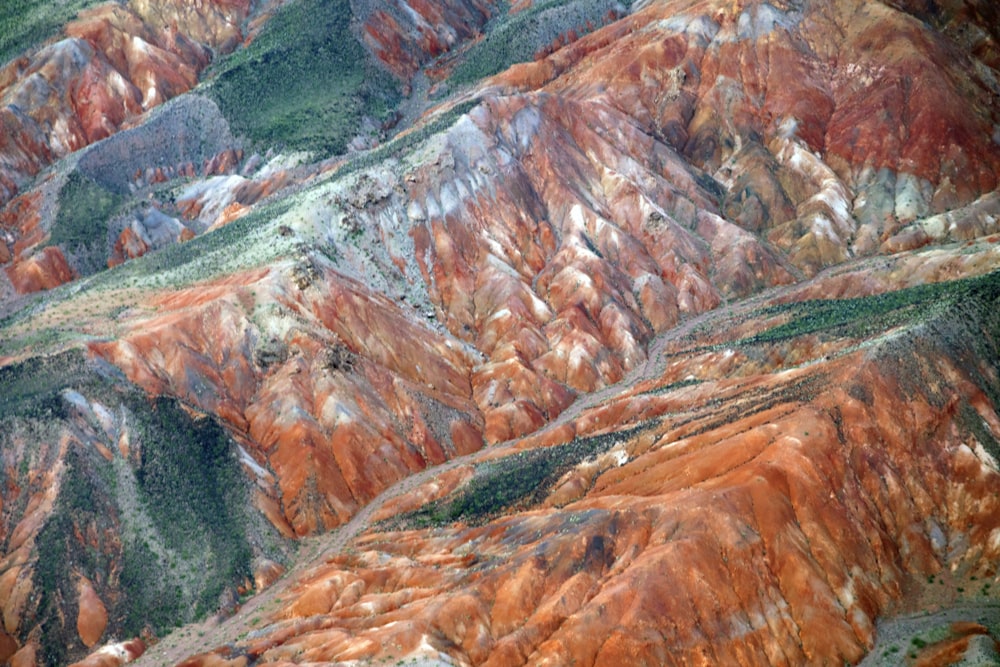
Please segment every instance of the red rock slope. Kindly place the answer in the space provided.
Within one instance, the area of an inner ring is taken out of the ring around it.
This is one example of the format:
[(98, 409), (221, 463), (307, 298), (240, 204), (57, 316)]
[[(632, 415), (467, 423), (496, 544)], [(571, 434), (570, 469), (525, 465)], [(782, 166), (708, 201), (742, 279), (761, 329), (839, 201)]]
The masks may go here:
[[(197, 257), (237, 269), (194, 283), (166, 269), (145, 285), (177, 282), (119, 313), (99, 336), (87, 329), (87, 349), (153, 396), (165, 394), (218, 419), (241, 446), (256, 508), (286, 537), (299, 538), (342, 526), (382, 492), (421, 470), (494, 443), (492, 470), (518, 470), (524, 460), (559, 472), (496, 515), (470, 516), (437, 504), (415, 518), (396, 515), (451, 492), (475, 474), (461, 467), (380, 509), (398, 523), (369, 530), (294, 583), (254, 634), (237, 639), (221, 624), (206, 643), (223, 649), (188, 664), (281, 664), (420, 657), (470, 664), (820, 664), (858, 661), (873, 644), (876, 619), (905, 601), (929, 574), (996, 577), (1000, 509), (996, 506), (998, 418), (996, 280), (982, 281), (961, 299), (848, 302), (849, 306), (786, 306), (810, 298), (859, 297), (986, 273), (996, 268), (1000, 115), (995, 12), (988, 3), (920, 4), (663, 0), (649, 3), (535, 62), (516, 65), (437, 110), (451, 127), (371, 168), (324, 174), (251, 227), (252, 215), (222, 230), (230, 245)], [(428, 27), (436, 15), (473, 33), (492, 5), (410, 5), (368, 14), (367, 44), (407, 78), (454, 37)], [(36, 168), (68, 148), (41, 135), (15, 142)], [(100, 634), (90, 617), (77, 628), (85, 644)], [(163, 90), (181, 90), (181, 78), (158, 81)]]
[(110, 135), (146, 110), (195, 86), (200, 71), (209, 63), (213, 49), (231, 50), (242, 38), (241, 25), (250, 10), (246, 0), (220, 0), (193, 5), (183, 2), (150, 2), (138, 0), (124, 7), (112, 2), (86, 11), (65, 28), (64, 38), (7, 64), (0, 74), (0, 98), (5, 116), (0, 174), (0, 202), (5, 203), (32, 176), (53, 160)]
[[(931, 576), (950, 570), (964, 580), (995, 578), (1000, 512), (993, 490), (1000, 479), (995, 460), (1000, 420), (995, 404), (997, 368), (988, 360), (996, 348), (996, 278), (992, 277), (942, 311), (904, 311), (916, 319), (858, 346), (857, 334), (837, 335), (835, 329), (789, 338), (780, 346), (730, 340), (706, 349), (697, 331), (718, 332), (727, 319), (720, 311), (684, 337), (668, 337), (643, 379), (531, 440), (479, 456), (495, 469), (516, 468), (527, 451), (560, 453), (559, 443), (610, 430), (602, 453), (573, 465), (526, 508), (478, 523), (444, 521), (440, 528), (396, 531), (378, 526), (354, 541), (349, 552), (328, 555), (283, 592), (261, 631), (220, 651), (223, 656), (265, 664), (447, 656), (457, 664), (517, 665), (524, 664), (823, 664), (858, 661), (873, 644), (876, 621)], [(919, 277), (936, 258), (914, 254), (880, 270), (859, 266), (852, 277), (871, 286)], [(759, 317), (769, 311), (745, 306), (735, 312), (757, 335), (780, 323)], [(448, 492), (459, 481), (449, 475), (433, 483), (432, 497)], [(948, 270), (972, 269), (978, 261), (952, 254)], [(414, 507), (427, 500), (428, 491), (417, 488)], [(388, 517), (410, 503), (398, 501)], [(190, 664), (216, 664), (199, 657)]]

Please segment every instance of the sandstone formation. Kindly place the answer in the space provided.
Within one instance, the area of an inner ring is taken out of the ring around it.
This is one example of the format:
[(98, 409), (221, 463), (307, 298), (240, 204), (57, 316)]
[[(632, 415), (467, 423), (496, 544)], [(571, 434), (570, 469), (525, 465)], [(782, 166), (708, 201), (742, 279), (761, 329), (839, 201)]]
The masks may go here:
[(233, 48), (241, 37), (240, 25), (249, 12), (249, 1), (213, 1), (191, 5), (181, 2), (146, 2), (137, 0), (125, 6), (111, 3), (86, 11), (64, 29), (65, 38), (7, 64), (0, 75), (0, 93), (7, 127), (0, 180), (4, 184), (0, 201), (6, 203), (27, 180), (49, 162), (110, 135), (148, 109), (195, 86), (199, 71), (209, 63), (212, 49), (227, 50)]
[(358, 17), (363, 23), (361, 41), (395, 76), (408, 80), (432, 60), (478, 35), (490, 17), (497, 11), (499, 4), (493, 0), (449, 0), (442, 2), (395, 0), (387, 3), (359, 3)]
[[(17, 665), (153, 663), (142, 643), (94, 648), (115, 638), (141, 636), (178, 665), (242, 665), (422, 661), (471, 665), (854, 664), (876, 645), (880, 620), (927, 600), (930, 578), (947, 579), (934, 603), (954, 607), (992, 599), (1000, 554), (998, 324), (1000, 124), (1000, 21), (991, 3), (660, 0), (611, 7), (582, 0), (502, 6), (480, 1), (352, 3), (357, 38), (410, 96), (378, 121), (403, 131), (377, 147), (360, 135), (351, 152), (322, 162), (234, 134), (215, 101), (190, 91), (216, 55), (236, 48), (272, 15), (242, 1), (137, 0), (87, 9), (55, 40), (8, 64), (0, 77), (5, 132), (0, 140), (0, 330), (0, 612), (0, 655)], [(471, 85), (450, 77), (519, 17), (565, 21), (516, 36), (531, 58)], [(93, 253), (68, 243), (59, 215), (72, 184), (103, 207)], [(926, 664), (989, 649), (996, 627), (963, 625), (916, 657)], [(198, 642), (163, 635), (173, 624), (208, 615)], [(329, 547), (292, 555), (292, 541)]]

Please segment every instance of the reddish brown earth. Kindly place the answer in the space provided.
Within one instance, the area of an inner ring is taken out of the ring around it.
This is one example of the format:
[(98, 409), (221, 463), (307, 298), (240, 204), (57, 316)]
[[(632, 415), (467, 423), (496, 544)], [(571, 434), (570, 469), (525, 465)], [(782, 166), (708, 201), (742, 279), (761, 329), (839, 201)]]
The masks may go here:
[(5, 238), (0, 244), (0, 263), (13, 290), (19, 295), (53, 288), (74, 279), (76, 274), (59, 248), (54, 246), (41, 247), (48, 239), (48, 233), (42, 225), (42, 196), (38, 191), (18, 196), (0, 214), (0, 227)]
[(7, 203), (28, 179), (53, 160), (114, 133), (148, 109), (192, 88), (197, 82), (199, 72), (209, 63), (212, 48), (224, 52), (233, 48), (242, 38), (241, 25), (251, 9), (247, 0), (211, 0), (194, 4), (177, 1), (156, 2), (137, 0), (125, 7), (111, 2), (86, 11), (65, 27), (63, 38), (7, 64), (0, 74), (0, 97), (5, 130), (0, 141), (0, 203)]
[[(340, 524), (387, 486), (424, 467), (480, 447), (482, 422), (470, 398), (469, 375), (473, 359), (417, 327), (388, 300), (322, 267), (301, 263), (224, 279), (215, 284), (175, 293), (153, 304), (158, 313), (137, 323), (115, 343), (95, 343), (92, 350), (121, 366), (135, 383), (154, 394), (168, 393), (221, 418), (246, 437), (249, 453), (263, 466), (257, 506), (288, 536), (309, 534)], [(287, 330), (276, 336), (257, 324), (275, 316), (287, 320)], [(168, 355), (155, 353), (170, 337)]]
[[(0, 207), (9, 203), (44, 167), (77, 150), (109, 136), (135, 122), (146, 111), (194, 87), (214, 54), (229, 51), (242, 40), (242, 25), (251, 8), (248, 0), (214, 0), (194, 5), (185, 2), (136, 0), (125, 5), (110, 2), (84, 11), (63, 29), (60, 38), (6, 64), (0, 73), (0, 121), (5, 129), (0, 135)], [(1, 227), (10, 228), (9, 239), (0, 240), (0, 265), (12, 263), (5, 268), (12, 289), (19, 295), (50, 288), (74, 279), (75, 272), (57, 248), (41, 248), (51, 221), (41, 222), (35, 209), (46, 197), (37, 189), (3, 207)], [(122, 238), (111, 254), (112, 266), (148, 251), (135, 238)], [(228, 173), (240, 158), (229, 150), (203, 165), (203, 174)], [(148, 182), (166, 180), (162, 167), (149, 168)], [(184, 175), (186, 165), (167, 165), (168, 172)]]
[[(447, 656), (454, 661), (483, 664), (681, 664), (696, 658), (708, 664), (823, 664), (831, 659), (857, 661), (873, 643), (876, 617), (895, 607), (915, 581), (950, 568), (993, 580), (1000, 512), (992, 491), (998, 481), (995, 463), (967, 428), (970, 414), (996, 433), (1000, 418), (978, 381), (995, 376), (995, 368), (967, 366), (972, 350), (960, 343), (959, 329), (981, 330), (977, 316), (963, 310), (964, 324), (954, 329), (955, 314), (884, 339), (867, 348), (832, 354), (806, 337), (789, 344), (786, 359), (762, 364), (744, 352), (705, 358), (695, 365), (711, 379), (692, 387), (655, 392), (674, 383), (671, 359), (686, 360), (701, 341), (667, 336), (641, 394), (591, 405), (570, 421), (570, 436), (557, 435), (554, 442), (631, 424), (645, 425), (638, 434), (621, 437), (608, 455), (576, 466), (555, 485), (541, 506), (476, 525), (456, 524), (432, 530), (370, 531), (297, 578), (277, 601), (263, 631), (222, 651), (224, 658), (246, 657), (251, 664)], [(397, 512), (453, 489), (467, 473), (447, 474), (394, 503)], [(890, 266), (880, 277), (910, 275), (930, 259), (916, 256)], [(507, 448), (480, 456), (497, 461), (513, 452)], [(703, 322), (710, 331), (724, 319), (718, 313)], [(898, 396), (907, 397), (902, 415)]]
[[(108, 362), (149, 395), (177, 398), (194, 417), (216, 419), (241, 448), (253, 506), (286, 539), (326, 538), (333, 547), (313, 563), (258, 562), (239, 590), (256, 592), (257, 626), (245, 614), (216, 618), (199, 643), (153, 645), (140, 664), (239, 665), (421, 660), (481, 665), (855, 664), (874, 646), (878, 619), (910, 608), (930, 574), (996, 581), (1000, 545), (996, 281), (965, 300), (859, 329), (830, 325), (765, 343), (746, 341), (798, 316), (779, 307), (815, 299), (848, 299), (987, 274), (999, 268), (1000, 76), (996, 9), (991, 4), (666, 0), (649, 3), (534, 62), (520, 64), (461, 95), (478, 103), (448, 129), (400, 160), (337, 179), (338, 162), (252, 180), (232, 173), (242, 156), (225, 152), (201, 173), (230, 175), (190, 186), (175, 202), (184, 222), (244, 234), (230, 239), (235, 257), (245, 241), (284, 248), (259, 265), (137, 296), (107, 287), (97, 312), (108, 322), (68, 326), (93, 363)], [(135, 2), (88, 11), (65, 30), (67, 38), (10, 65), (1, 79), (6, 100), (39, 85), (39, 106), (5, 107), (0, 180), (8, 200), (48, 163), (132, 122), (144, 110), (192, 87), (210, 55), (242, 40), (248, 4)], [(67, 450), (88, 447), (116, 465), (141, 458), (140, 434), (79, 439), (103, 413), (95, 407), (45, 439), (18, 433), (4, 459), (0, 601), (4, 623), (0, 649), (14, 664), (39, 665), (39, 628), (26, 627), (39, 555), (34, 542), (53, 510)], [(407, 80), (477, 35), (497, 8), (489, 2), (400, 3), (361, 13), (361, 40), (395, 75)], [(473, 487), (481, 472), (593, 436), (612, 440), (609, 449), (564, 465), (558, 478), (498, 514), (426, 527), (405, 514)], [(16, 293), (48, 289), (75, 277), (59, 248), (34, 249), (46, 239), (43, 201), (33, 191), (10, 202), (0, 219), (0, 260)], [(67, 609), (78, 653), (112, 640), (115, 586), (80, 574)], [(249, 231), (234, 221), (289, 185), (297, 192), (290, 211)], [(135, 227), (118, 236), (112, 265), (154, 251)], [(138, 656), (136, 646), (101, 649), (79, 664), (118, 664)], [(920, 659), (963, 654), (974, 631), (964, 628)], [(177, 165), (136, 175), (146, 184), (199, 170)], [(118, 557), (113, 532), (91, 537), (76, 540)]]
[(81, 640), (88, 648), (93, 647), (102, 636), (107, 625), (108, 615), (104, 604), (95, 590), (92, 583), (84, 577), (81, 577), (78, 585), (79, 589), (77, 629)]
[(493, 0), (449, 0), (442, 2), (431, 2), (427, 0), (395, 0), (362, 10), (359, 17), (363, 23), (361, 41), (393, 74), (407, 81), (430, 61), (478, 35), (489, 18), (496, 12), (498, 4)]

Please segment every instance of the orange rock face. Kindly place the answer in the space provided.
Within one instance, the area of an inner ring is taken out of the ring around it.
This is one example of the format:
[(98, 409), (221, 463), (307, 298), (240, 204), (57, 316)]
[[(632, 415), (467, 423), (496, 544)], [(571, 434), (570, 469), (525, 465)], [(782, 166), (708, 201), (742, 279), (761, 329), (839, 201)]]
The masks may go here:
[[(197, 287), (160, 301), (161, 314), (141, 323), (119, 342), (95, 344), (92, 349), (124, 368), (132, 380), (154, 394), (170, 393), (218, 416), (246, 437), (262, 494), (279, 502), (284, 515), (272, 519), (288, 534), (306, 535), (344, 522), (385, 487), (430, 464), (472, 451), (481, 445), (481, 423), (469, 393), (470, 356), (445, 344), (445, 339), (425, 329), (388, 300), (317, 264), (305, 263), (228, 279), (212, 287)], [(271, 322), (247, 317), (244, 303), (298, 323), (279, 336), (267, 333)], [(167, 345), (173, 352), (166, 356), (151, 352)]]
[(106, 608), (94, 588), (91, 582), (84, 577), (81, 577), (78, 586), (79, 597), (78, 602), (79, 611), (77, 621), (77, 628), (80, 638), (84, 645), (90, 648), (97, 644), (101, 638), (107, 625), (108, 617)]
[(0, 75), (0, 98), (5, 103), (0, 119), (5, 128), (0, 139), (0, 203), (7, 203), (25, 181), (54, 159), (111, 135), (142, 112), (194, 87), (200, 71), (210, 62), (211, 48), (227, 51), (241, 40), (240, 25), (249, 12), (249, 1), (189, 3), (176, 2), (133, 2), (127, 9), (110, 3), (86, 11), (64, 29), (66, 38), (10, 63)]
[(144, 654), (146, 648), (145, 644), (140, 640), (128, 641), (104, 646), (80, 661), (73, 663), (70, 667), (117, 667), (132, 662)]
[[(765, 372), (665, 392), (643, 412), (617, 422), (646, 424), (637, 434), (621, 436), (605, 462), (574, 467), (554, 488), (562, 489), (579, 474), (582, 493), (540, 509), (514, 513), (479, 526), (456, 524), (432, 530), (383, 533), (372, 531), (355, 542), (353, 553), (336, 556), (305, 574), (265, 632), (237, 647), (259, 663), (354, 660), (388, 655), (433, 657), (440, 651), (458, 662), (493, 665), (580, 664), (816, 664), (859, 660), (874, 642), (875, 622), (915, 580), (954, 566), (989, 574), (996, 555), (1000, 510), (991, 490), (1000, 474), (968, 427), (970, 417), (1000, 433), (1000, 416), (975, 378), (985, 376), (965, 363), (969, 354), (949, 316), (928, 326), (842, 356), (789, 370), (780, 365)], [(574, 422), (581, 436), (594, 421), (584, 413)], [(900, 415), (898, 396), (906, 396), (905, 413)]]
[[(987, 3), (654, 1), (541, 47), (536, 57), (440, 103), (374, 167), (363, 166), (379, 152), (282, 169), (282, 157), (253, 175), (236, 147), (199, 163), (129, 166), (123, 189), (206, 175), (184, 187), (171, 214), (148, 207), (119, 234), (110, 263), (116, 265), (209, 230), (223, 245), (191, 243), (195, 271), (242, 267), (200, 282), (136, 261), (137, 284), (170, 285), (140, 298), (105, 284), (115, 321), (59, 336), (60, 345), (84, 345), (101, 374), (112, 364), (152, 397), (173, 396), (202, 423), (222, 424), (250, 487), (251, 504), (287, 540), (319, 536), (336, 546), (288, 581), (285, 565), (254, 553), (218, 606), (232, 611), (234, 591), (270, 596), (252, 632), (221, 619), (186, 665), (329, 664), (414, 658), (474, 665), (811, 665), (857, 663), (875, 644), (878, 620), (905, 608), (930, 575), (995, 577), (1000, 545), (997, 281), (956, 283), (935, 303), (893, 291), (988, 274), (1000, 267), (1000, 112), (996, 9)], [(59, 41), (9, 65), (0, 76), (0, 202), (10, 199), (52, 161), (137, 121), (144, 111), (193, 87), (212, 56), (242, 41), (250, 2), (137, 1), (83, 11)], [(70, 431), (13, 430), (0, 457), (1, 653), (17, 664), (39, 663), (37, 638), (23, 621), (35, 608), (36, 540), (54, 510), (65, 452), (91, 446), (103, 462), (143, 461), (143, 438), (108, 409), (89, 408)], [(413, 83), (445, 72), (500, 8), (492, 2), (400, 0), (355, 10), (359, 39), (398, 79)], [(17, 294), (49, 289), (75, 277), (60, 249), (46, 247), (44, 182), (0, 211), (0, 264)], [(75, 658), (115, 631), (115, 562), (103, 578), (79, 575), (58, 611), (76, 631)], [(965, 626), (919, 658), (931, 663), (962, 655), (982, 634)], [(72, 544), (119, 554), (113, 530), (73, 524)], [(93, 652), (81, 665), (123, 664), (142, 650), (118, 645)], [(14, 302), (15, 326), (42, 321)], [(453, 118), (446, 129), (418, 141), (435, 118)], [(245, 218), (265, 198), (279, 205)]]
[(75, 275), (69, 266), (62, 252), (59, 248), (51, 246), (43, 249), (27, 259), (6, 268), (7, 276), (18, 293), (23, 294), (51, 289), (74, 279)]

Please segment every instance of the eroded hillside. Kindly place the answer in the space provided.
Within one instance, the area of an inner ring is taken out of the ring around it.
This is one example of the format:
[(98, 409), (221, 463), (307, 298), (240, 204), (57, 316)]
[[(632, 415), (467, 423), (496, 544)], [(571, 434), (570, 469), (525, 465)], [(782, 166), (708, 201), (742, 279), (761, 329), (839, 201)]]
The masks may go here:
[[(7, 131), (0, 147), (3, 467), (0, 655), (18, 665), (62, 665), (110, 642), (81, 665), (164, 660), (195, 665), (424, 660), (434, 664), (821, 664), (859, 661), (876, 645), (878, 620), (923, 606), (992, 605), (1000, 525), (995, 493), (1000, 429), (996, 322), (1000, 146), (999, 18), (992, 4), (549, 0), (535, 3), (165, 2), (90, 5), (64, 27), (48, 29), (0, 75)], [(994, 616), (928, 655), (998, 633)], [(164, 637), (174, 626), (209, 617), (212, 623)]]

